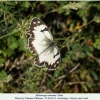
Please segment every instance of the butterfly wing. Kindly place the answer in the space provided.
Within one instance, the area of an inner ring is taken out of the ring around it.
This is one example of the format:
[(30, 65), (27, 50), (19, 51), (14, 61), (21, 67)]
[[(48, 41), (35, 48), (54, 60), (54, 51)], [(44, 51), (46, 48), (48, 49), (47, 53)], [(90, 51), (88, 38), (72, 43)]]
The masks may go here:
[(47, 48), (48, 44), (46, 44), (51, 42), (49, 41), (53, 41), (53, 38), (49, 30), (48, 29), (48, 28), (45, 24), (44, 22), (37, 18), (33, 18), (30, 24), (29, 30), (30, 36), (28, 40), (29, 49), (31, 52), (31, 53), (35, 54), (39, 54), (43, 51), (40, 50), (45, 50), (43, 49)]
[[(48, 70), (54, 70), (60, 65), (61, 55), (60, 57), (60, 52), (57, 46), (53, 46), (49, 47), (49, 48), (45, 50), (46, 51), (37, 56), (34, 62), (36, 66), (42, 66), (40, 65), (43, 64), (47, 67), (45, 68), (48, 68)], [(42, 63), (41, 63), (41, 62), (42, 62)]]
[(34, 62), (35, 64), (36, 65), (40, 67), (41, 66), (45, 65), (48, 69), (52, 70), (57, 68), (59, 66), (60, 60), (60, 53), (57, 47), (52, 45), (52, 46), (49, 45), (53, 42), (53, 38), (50, 32), (44, 22), (37, 18), (33, 18), (32, 22), (30, 24), (29, 30), (30, 36), (28, 40), (28, 43), (29, 49), (32, 54), (36, 54), (37, 56)]
[(54, 69), (58, 68), (59, 64), (60, 66), (61, 55), (60, 57), (60, 52), (57, 46), (54, 46), (50, 47), (47, 51), (45, 59), (46, 58), (45, 60), (45, 64), (46, 68), (48, 68), (50, 70), (56, 70)]

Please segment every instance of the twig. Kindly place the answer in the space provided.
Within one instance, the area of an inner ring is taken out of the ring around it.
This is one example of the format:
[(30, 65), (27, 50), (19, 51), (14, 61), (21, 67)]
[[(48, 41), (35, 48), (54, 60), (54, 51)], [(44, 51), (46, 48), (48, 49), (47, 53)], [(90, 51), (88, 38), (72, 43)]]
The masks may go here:
[(66, 75), (63, 75), (61, 76), (56, 80), (60, 80), (66, 77)]
[(99, 63), (100, 63), (100, 58), (98, 58), (94, 57), (91, 53), (90, 57)]
[(80, 64), (79, 62), (73, 69), (71, 69), (69, 73), (71, 73), (75, 70), (77, 69)]
[(84, 81), (82, 82), (73, 82), (65, 83), (68, 85), (79, 84), (85, 84), (87, 82)]
[(62, 82), (62, 81), (61, 79), (58, 83), (58, 84), (55, 85), (53, 89), (57, 88)]

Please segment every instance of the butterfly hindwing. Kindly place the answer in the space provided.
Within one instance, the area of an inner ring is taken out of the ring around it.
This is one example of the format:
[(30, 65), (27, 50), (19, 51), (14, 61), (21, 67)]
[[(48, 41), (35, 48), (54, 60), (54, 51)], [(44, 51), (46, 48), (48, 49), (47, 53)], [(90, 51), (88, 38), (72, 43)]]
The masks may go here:
[[(54, 48), (53, 46), (50, 54), (48, 52), (48, 59), (46, 59), (45, 64), (46, 68), (50, 69), (48, 70), (53, 70), (57, 68), (60, 64), (61, 57), (60, 56), (60, 50), (59, 52), (58, 47), (55, 46)], [(48, 51), (49, 51), (49, 50), (48, 49)]]
[(34, 61), (34, 64), (39, 67), (43, 66), (43, 65), (50, 70), (54, 70), (59, 66), (60, 62), (60, 52), (58, 48), (55, 44), (55, 42), (53, 42), (53, 38), (50, 31), (49, 32), (48, 28), (44, 22), (37, 18), (33, 18), (30, 24), (29, 30), (30, 36), (28, 40), (28, 43), (29, 49), (31, 53), (36, 55), (36, 57)]
[(54, 70), (55, 69), (59, 66), (61, 58), (60, 57), (60, 50), (59, 52), (58, 47), (51, 46), (51, 47), (46, 49), (45, 52), (42, 53), (36, 57), (35, 62), (34, 60), (35, 65), (40, 66), (38, 67), (45, 65), (47, 69), (48, 68), (50, 70)]

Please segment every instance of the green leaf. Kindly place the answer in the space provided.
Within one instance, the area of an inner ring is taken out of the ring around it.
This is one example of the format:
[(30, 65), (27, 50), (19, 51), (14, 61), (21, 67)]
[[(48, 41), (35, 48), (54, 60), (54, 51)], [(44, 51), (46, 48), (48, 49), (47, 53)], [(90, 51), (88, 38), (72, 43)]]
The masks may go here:
[(24, 5), (26, 8), (29, 8), (30, 4), (27, 0)]
[(19, 46), (19, 50), (21, 50), (25, 51), (26, 50), (25, 47), (25, 39), (20, 38), (17, 42), (18, 46)]
[(94, 50), (92, 46), (89, 46), (88, 49), (88, 51), (93, 52), (93, 50)]
[(90, 89), (92, 87), (92, 83), (90, 82), (86, 82), (86, 84)]
[(92, 54), (88, 51), (86, 51), (86, 55), (89, 56)]
[(0, 65), (4, 63), (5, 61), (5, 59), (0, 57)]
[(86, 57), (86, 54), (83, 52), (80, 53), (80, 58), (82, 58)]
[(86, 91), (84, 92), (88, 92), (88, 87), (87, 89), (86, 85), (82, 85), (82, 88)]
[(61, 6), (59, 9), (59, 13), (61, 13), (65, 12), (65, 8), (64, 10)]
[(100, 38), (97, 38), (94, 44), (93, 45), (96, 49), (100, 50)]
[(5, 80), (7, 76), (7, 73), (3, 70), (1, 71), (0, 72), (0, 80)]
[(8, 57), (9, 57), (15, 53), (14, 50), (13, 50), (9, 48), (6, 50)]
[(3, 56), (6, 57), (7, 55), (7, 50), (3, 49), (2, 52)]
[(9, 47), (9, 48), (13, 50), (17, 48), (17, 44), (18, 43), (14, 42), (10, 44)]
[(98, 78), (97, 74), (93, 71), (91, 71), (92, 77), (93, 75), (94, 80), (98, 80)]
[(77, 3), (73, 2), (74, 3), (71, 3), (67, 5), (66, 5), (62, 8), (67, 9), (71, 9), (78, 10), (78, 8), (82, 8), (87, 5), (86, 4), (85, 2), (81, 2)]

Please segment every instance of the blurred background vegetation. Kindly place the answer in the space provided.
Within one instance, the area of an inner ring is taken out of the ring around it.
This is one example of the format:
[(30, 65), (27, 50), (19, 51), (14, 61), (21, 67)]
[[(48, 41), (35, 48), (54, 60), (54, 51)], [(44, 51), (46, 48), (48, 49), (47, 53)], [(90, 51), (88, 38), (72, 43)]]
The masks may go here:
[[(22, 2), (17, 1), (13, 2), (7, 1), (1, 1), (0, 4), (0, 92), (3, 93), (59, 93), (100, 93), (100, 2), (78, 2), (56, 1), (47, 1), (49, 2), (43, 1), (35, 1), (31, 2), (27, 1), (20, 1)], [(33, 65), (33, 63), (35, 56), (30, 53), (28, 49), (27, 42), (29, 36), (28, 29), (30, 22), (34, 17), (37, 17), (44, 21), (47, 25), (51, 31), (52, 34), (55, 40), (58, 42), (58, 46), (60, 50), (61, 54), (61, 63), (58, 69), (54, 71), (48, 71), (45, 67), (39, 68)]]

